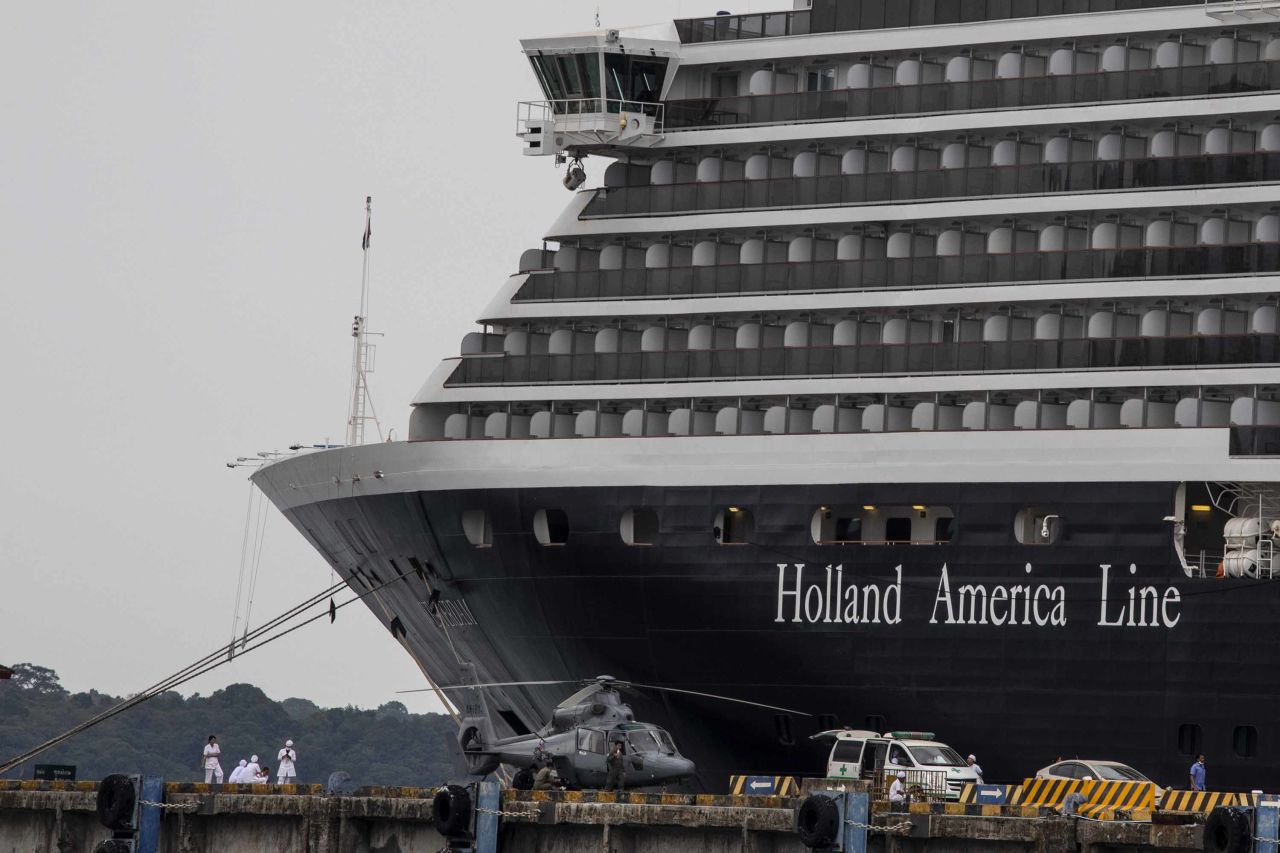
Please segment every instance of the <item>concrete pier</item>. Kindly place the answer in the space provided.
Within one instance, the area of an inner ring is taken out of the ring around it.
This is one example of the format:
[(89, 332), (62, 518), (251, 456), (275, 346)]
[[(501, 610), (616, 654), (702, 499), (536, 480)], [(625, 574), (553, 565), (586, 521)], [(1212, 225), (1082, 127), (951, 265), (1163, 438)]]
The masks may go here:
[[(403, 853), (440, 850), (446, 843), (432, 827), (432, 789), (365, 788), (349, 796), (326, 796), (317, 788), (303, 787), (286, 794), (268, 786), (209, 786), (167, 785), (158, 853)], [(504, 791), (496, 849), (501, 853), (795, 853), (806, 851), (794, 831), (796, 799), (775, 797), (517, 792)], [(1202, 849), (1203, 824), (1165, 825), (1150, 822), (1090, 821), (1050, 814), (1022, 817), (936, 813), (879, 812), (872, 814), (867, 846), (870, 853), (1154, 853)], [(95, 812), (96, 783), (0, 783), (0, 853), (88, 853), (111, 833), (98, 824)]]

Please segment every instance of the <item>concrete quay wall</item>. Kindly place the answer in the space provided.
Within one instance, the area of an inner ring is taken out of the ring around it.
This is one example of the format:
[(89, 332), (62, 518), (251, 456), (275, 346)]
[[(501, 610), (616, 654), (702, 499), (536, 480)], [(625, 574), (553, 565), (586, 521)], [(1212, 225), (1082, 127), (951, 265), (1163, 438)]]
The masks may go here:
[[(501, 804), (502, 817), (495, 853), (802, 853), (805, 849), (794, 832), (794, 810), (800, 801), (773, 797), (630, 797), (590, 801), (556, 794), (512, 796), (510, 791)], [(157, 853), (433, 853), (446, 846), (432, 826), (431, 791), (396, 790), (394, 794), (360, 792), (352, 796), (328, 796), (312, 791), (292, 794), (205, 790), (166, 793)], [(870, 820), (877, 828), (868, 835), (867, 853), (1168, 853), (1201, 849), (1203, 826), (1112, 821), (1093, 822), (1055, 816), (1029, 817), (878, 813)], [(97, 822), (92, 782), (58, 790), (0, 789), (0, 853), (89, 853), (110, 833)]]

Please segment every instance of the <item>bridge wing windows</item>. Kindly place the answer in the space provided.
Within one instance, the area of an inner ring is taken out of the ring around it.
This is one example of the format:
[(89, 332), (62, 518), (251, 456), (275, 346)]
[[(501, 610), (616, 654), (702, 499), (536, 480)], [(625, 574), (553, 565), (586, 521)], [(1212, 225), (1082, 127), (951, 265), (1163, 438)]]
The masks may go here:
[(604, 57), (607, 95), (609, 99), (653, 104), (659, 101), (667, 67), (667, 58), (634, 56), (630, 54), (606, 53)]
[(600, 55), (596, 53), (576, 53), (578, 54), (538, 55), (529, 57), (546, 96), (551, 100), (595, 99), (600, 97)]

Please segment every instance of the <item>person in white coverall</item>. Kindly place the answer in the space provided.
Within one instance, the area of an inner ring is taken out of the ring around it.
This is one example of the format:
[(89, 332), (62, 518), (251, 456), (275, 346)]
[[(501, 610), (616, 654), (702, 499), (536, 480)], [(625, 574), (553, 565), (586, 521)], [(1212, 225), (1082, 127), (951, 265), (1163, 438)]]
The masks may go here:
[(220, 754), (220, 747), (217, 742), (216, 736), (210, 735), (202, 754), (202, 765), (205, 771), (205, 783), (211, 783), (216, 780), (216, 784), (222, 784), (224, 777), (219, 758)]
[(249, 762), (241, 774), (241, 781), (244, 783), (254, 783), (261, 772), (259, 762), (259, 758), (256, 754), (251, 756)]
[(296, 780), (296, 771), (295, 764), (297, 757), (294, 749), (292, 740), (286, 740), (284, 747), (278, 753), (277, 785), (294, 784)]
[(231, 784), (235, 784), (243, 782), (243, 773), (247, 765), (247, 761), (242, 759), (239, 763), (237, 767), (233, 769), (227, 780)]
[(892, 810), (899, 810), (905, 805), (906, 795), (904, 780), (906, 775), (903, 771), (898, 771), (889, 791), (888, 796)]

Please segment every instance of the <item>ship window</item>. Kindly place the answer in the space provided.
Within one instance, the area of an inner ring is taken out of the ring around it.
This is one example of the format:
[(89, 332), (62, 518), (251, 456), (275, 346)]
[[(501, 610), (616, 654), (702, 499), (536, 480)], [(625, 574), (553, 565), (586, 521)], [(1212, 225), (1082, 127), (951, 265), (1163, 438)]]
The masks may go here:
[(884, 732), (886, 729), (886, 723), (885, 718), (881, 715), (867, 715), (865, 718), (865, 725), (867, 729), (877, 732)]
[(474, 546), (480, 548), (490, 547), (493, 543), (493, 535), (488, 513), (483, 510), (466, 510), (461, 515), (461, 521), (464, 534), (469, 542)]
[(830, 65), (821, 67), (813, 67), (806, 70), (805, 75), (805, 91), (810, 92), (829, 91), (835, 89), (836, 69)]
[(910, 542), (912, 538), (912, 518), (892, 517), (885, 520), (885, 534), (884, 538), (886, 542)]
[(629, 54), (605, 53), (606, 90), (608, 98), (647, 103), (657, 103), (661, 91), (667, 65), (666, 58), (647, 58), (635, 57)]
[(564, 88), (555, 65), (554, 57), (548, 56), (532, 56), (531, 60), (537, 76), (546, 96), (551, 100), (563, 100), (566, 96)]
[(713, 534), (717, 542), (722, 545), (737, 544), (747, 544), (751, 539), (754, 533), (754, 523), (752, 513), (748, 510), (734, 505), (721, 510), (717, 515), (713, 527)]
[(739, 92), (739, 74), (735, 72), (718, 72), (711, 75), (710, 97), (717, 98), (736, 97)]
[(1233, 733), (1233, 750), (1236, 756), (1247, 758), (1255, 757), (1257, 750), (1257, 729), (1253, 726), (1235, 726)]
[(818, 714), (818, 723), (819, 731), (833, 730), (838, 727), (838, 722), (835, 714)]
[(781, 745), (789, 746), (794, 744), (794, 738), (792, 732), (792, 723), (790, 714), (775, 714), (775, 728), (778, 741)]
[(1059, 540), (1062, 527), (1062, 518), (1052, 510), (1040, 507), (1028, 507), (1018, 512), (1015, 517), (1014, 526), (1015, 537), (1019, 543), (1037, 545), (1053, 544)]
[(935, 519), (934, 532), (934, 541), (939, 542), (949, 542), (953, 538), (955, 526), (955, 521), (954, 517), (940, 517)]
[(569, 534), (569, 525), (567, 516), (563, 510), (557, 509), (540, 509), (534, 514), (533, 527), (535, 536), (540, 544), (546, 546), (565, 545)]
[(626, 545), (643, 546), (655, 544), (657, 538), (659, 525), (657, 513), (652, 510), (646, 509), (624, 511), (620, 521), (620, 535)]
[(862, 519), (860, 506), (848, 505), (825, 505), (817, 508), (811, 520), (811, 536), (816, 544), (832, 544), (853, 543), (862, 541)]
[(1178, 729), (1177, 740), (1178, 750), (1182, 755), (1193, 756), (1199, 753), (1201, 746), (1201, 726), (1194, 724), (1181, 724)]

